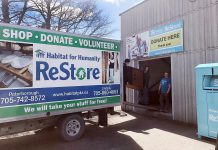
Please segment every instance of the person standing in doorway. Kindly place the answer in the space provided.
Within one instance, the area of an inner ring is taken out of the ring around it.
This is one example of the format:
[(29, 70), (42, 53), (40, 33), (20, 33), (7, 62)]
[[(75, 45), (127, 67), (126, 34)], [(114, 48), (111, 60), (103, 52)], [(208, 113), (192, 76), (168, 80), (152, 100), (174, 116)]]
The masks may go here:
[(145, 103), (145, 105), (148, 105), (149, 103), (149, 90), (148, 92), (149, 88), (148, 90), (149, 86), (150, 73), (150, 69), (147, 65), (144, 69), (143, 76), (144, 74), (144, 82), (143, 80), (144, 83), (143, 96)]
[(123, 97), (124, 97), (123, 101), (126, 102), (126, 86), (129, 81), (130, 71), (129, 66), (128, 66), (130, 62), (130, 59), (125, 59), (123, 66)]
[(149, 103), (149, 94), (148, 90), (149, 84), (150, 75), (149, 71), (150, 73), (150, 68), (147, 66), (145, 66), (143, 70), (143, 85), (144, 85), (143, 89), (139, 91), (139, 104), (142, 105), (148, 105)]
[(168, 112), (169, 110), (169, 95), (171, 88), (171, 78), (170, 80), (169, 75), (167, 71), (166, 73), (165, 71), (164, 76), (161, 80), (160, 82), (159, 89), (160, 99), (159, 97), (160, 105), (160, 111), (163, 112)]

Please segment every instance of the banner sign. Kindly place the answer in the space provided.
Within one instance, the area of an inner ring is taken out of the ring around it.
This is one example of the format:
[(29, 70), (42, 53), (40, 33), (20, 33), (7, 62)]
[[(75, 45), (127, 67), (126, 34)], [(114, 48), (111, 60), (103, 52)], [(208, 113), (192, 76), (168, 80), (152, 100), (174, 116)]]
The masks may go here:
[(148, 56), (148, 52), (149, 38), (149, 32), (143, 32), (145, 33), (138, 34), (131, 37), (127, 38), (127, 55), (129, 59), (133, 59), (139, 57), (146, 57)]
[(11, 27), (0, 25), (0, 121), (5, 118), (20, 117), (28, 115), (40, 114), (44, 112), (61, 111), (78, 108), (83, 108), (95, 106), (119, 104), (120, 100), (120, 46), (119, 42), (113, 42), (105, 40), (71, 36), (68, 34), (48, 32), (44, 30), (40, 31), (25, 29), (18, 27)]
[(100, 50), (119, 51), (120, 47), (119, 43), (117, 42), (110, 42), (99, 39), (91, 39), (80, 37), (72, 36), (64, 34), (59, 34), (51, 32), (40, 31), (24, 29), (9, 27), (0, 26), (0, 39), (3, 40), (8, 40), (18, 42), (37, 43), (42, 44), (46, 44), (62, 46), (76, 47)]
[[(126, 44), (127, 50), (126, 50), (128, 59), (129, 58), (132, 59), (136, 58), (138, 56), (146, 57), (150, 57), (160, 55), (183, 51), (183, 21), (179, 21), (160, 27), (156, 28), (152, 30), (145, 32), (141, 34), (136, 35), (136, 37), (131, 37), (127, 38)], [(140, 52), (140, 48), (143, 47), (143, 42), (137, 42), (140, 41), (144, 41), (140, 39), (146, 39), (147, 52), (146, 55), (135, 55), (136, 57), (133, 57), (132, 52), (133, 51), (137, 51), (138, 49), (138, 53)], [(135, 39), (135, 41), (133, 40), (129, 40), (131, 39)], [(137, 49), (135, 48), (136, 46), (137, 48)], [(134, 42), (129, 42), (132, 41)], [(130, 46), (133, 45), (135, 46)]]
[(149, 56), (154, 56), (158, 55), (171, 53), (183, 51), (183, 23), (182, 21), (178, 21), (173, 23), (172, 23), (162, 27), (154, 29), (150, 31), (150, 43)]

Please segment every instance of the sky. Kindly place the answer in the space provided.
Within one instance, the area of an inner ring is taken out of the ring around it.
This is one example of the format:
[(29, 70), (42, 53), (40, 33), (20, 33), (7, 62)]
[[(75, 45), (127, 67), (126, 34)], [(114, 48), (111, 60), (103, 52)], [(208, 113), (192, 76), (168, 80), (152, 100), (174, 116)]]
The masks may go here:
[(120, 25), (121, 27), (120, 18), (119, 14), (120, 14), (126, 10), (134, 6), (143, 1), (144, 0), (97, 0), (97, 4), (99, 8), (103, 10), (106, 15), (110, 15), (109, 16), (112, 22), (113, 21), (111, 29), (116, 30), (112, 34), (107, 36), (107, 38), (113, 39), (120, 40), (121, 36), (120, 31), (121, 33)]

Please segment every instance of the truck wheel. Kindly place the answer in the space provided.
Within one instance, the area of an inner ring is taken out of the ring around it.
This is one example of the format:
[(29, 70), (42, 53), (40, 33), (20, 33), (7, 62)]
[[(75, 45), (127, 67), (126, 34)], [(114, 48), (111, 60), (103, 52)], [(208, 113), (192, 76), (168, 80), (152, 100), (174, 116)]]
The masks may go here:
[(83, 118), (82, 119), (81, 115), (76, 114), (72, 114), (72, 115), (67, 116), (63, 118), (60, 122), (59, 127), (59, 133), (61, 138), (66, 141), (73, 141), (78, 139), (82, 137), (81, 136), (84, 134), (85, 128), (85, 122)]

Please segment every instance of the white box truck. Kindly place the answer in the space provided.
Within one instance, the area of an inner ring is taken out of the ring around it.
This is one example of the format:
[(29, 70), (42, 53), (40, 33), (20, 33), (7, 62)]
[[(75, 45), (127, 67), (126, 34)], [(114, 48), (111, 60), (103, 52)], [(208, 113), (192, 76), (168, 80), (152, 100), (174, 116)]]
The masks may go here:
[(80, 138), (84, 134), (85, 124), (82, 113), (88, 111), (97, 111), (99, 115), (99, 124), (105, 125), (107, 120), (105, 108), (113, 107), (120, 104), (120, 45), (119, 41), (88, 37), (74, 35), (60, 32), (56, 32), (48, 30), (31, 28), (6, 24), (0, 24), (0, 136), (10, 134), (26, 131), (44, 128), (51, 126), (57, 126), (61, 137), (65, 140), (70, 141)]

